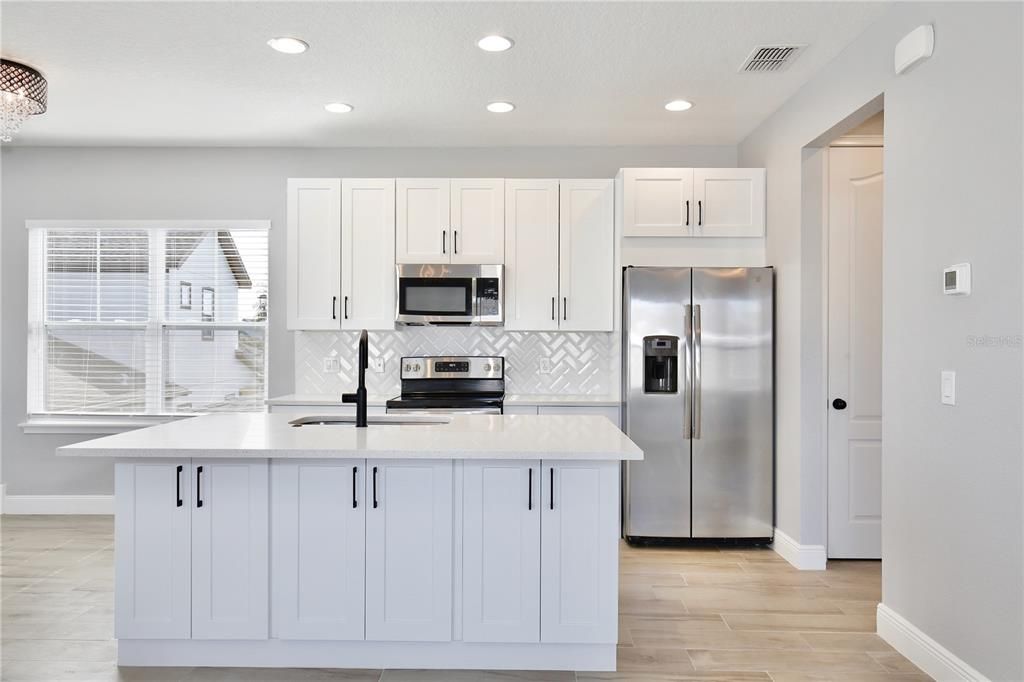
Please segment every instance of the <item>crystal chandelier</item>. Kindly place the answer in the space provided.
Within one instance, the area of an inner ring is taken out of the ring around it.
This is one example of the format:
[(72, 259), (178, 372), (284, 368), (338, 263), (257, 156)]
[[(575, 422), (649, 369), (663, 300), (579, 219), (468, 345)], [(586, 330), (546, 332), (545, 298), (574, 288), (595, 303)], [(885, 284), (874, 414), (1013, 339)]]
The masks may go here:
[(44, 77), (36, 70), (26, 65), (5, 59), (0, 59), (0, 141), (9, 142), (28, 116), (40, 114), (46, 111), (47, 101), (47, 83)]

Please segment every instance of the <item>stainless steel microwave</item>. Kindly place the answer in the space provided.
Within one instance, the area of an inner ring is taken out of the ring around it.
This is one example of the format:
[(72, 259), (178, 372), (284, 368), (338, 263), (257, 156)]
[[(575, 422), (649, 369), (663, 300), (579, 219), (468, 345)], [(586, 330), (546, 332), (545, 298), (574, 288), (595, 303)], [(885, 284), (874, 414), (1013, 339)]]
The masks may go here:
[(501, 326), (504, 320), (503, 295), (503, 265), (398, 264), (397, 269), (397, 290), (396, 323), (406, 325), (478, 325)]

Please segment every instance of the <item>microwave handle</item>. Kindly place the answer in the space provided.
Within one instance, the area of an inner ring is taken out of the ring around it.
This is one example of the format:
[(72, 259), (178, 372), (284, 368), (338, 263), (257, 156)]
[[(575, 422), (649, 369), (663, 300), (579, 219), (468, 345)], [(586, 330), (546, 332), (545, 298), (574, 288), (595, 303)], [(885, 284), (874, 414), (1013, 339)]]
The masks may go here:
[(479, 306), (477, 287), (477, 277), (471, 277), (471, 311), (470, 313), (474, 318), (478, 316)]

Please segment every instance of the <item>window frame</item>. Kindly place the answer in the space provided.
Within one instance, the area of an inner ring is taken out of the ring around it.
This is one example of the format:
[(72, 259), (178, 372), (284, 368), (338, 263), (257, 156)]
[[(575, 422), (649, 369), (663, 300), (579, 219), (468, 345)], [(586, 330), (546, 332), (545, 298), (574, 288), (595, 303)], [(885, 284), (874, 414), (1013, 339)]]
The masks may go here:
[[(25, 433), (116, 433), (198, 415), (203, 413), (165, 413), (161, 409), (163, 398), (161, 388), (165, 378), (164, 335), (174, 329), (195, 329), (212, 332), (219, 329), (236, 331), (261, 330), (263, 334), (263, 403), (269, 395), (270, 313), (261, 321), (222, 322), (217, 320), (176, 322), (171, 314), (172, 303), (181, 294), (168, 298), (166, 290), (175, 284), (166, 280), (164, 263), (167, 231), (231, 232), (253, 230), (267, 232), (267, 283), (269, 291), (270, 232), (272, 225), (270, 220), (27, 220), (24, 225), (29, 233), (29, 256), (41, 259), (39, 263), (29, 262), (28, 304), (26, 421), (20, 424)], [(147, 232), (149, 236), (149, 293), (148, 320), (141, 322), (76, 322), (46, 321), (45, 316), (46, 261), (45, 246), (38, 243), (48, 230), (93, 230)], [(39, 334), (46, 334), (47, 329), (68, 327), (143, 331), (147, 354), (147, 365), (159, 370), (154, 378), (147, 374), (145, 412), (104, 413), (32, 411), (41, 404), (46, 386), (46, 358), (40, 356)], [(195, 306), (194, 296), (190, 296), (193, 310)]]

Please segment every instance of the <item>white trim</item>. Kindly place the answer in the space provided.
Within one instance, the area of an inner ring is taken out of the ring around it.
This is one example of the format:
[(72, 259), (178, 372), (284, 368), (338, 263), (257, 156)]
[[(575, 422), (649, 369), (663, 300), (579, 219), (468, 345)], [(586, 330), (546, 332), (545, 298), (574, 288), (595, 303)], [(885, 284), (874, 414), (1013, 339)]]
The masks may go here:
[(135, 230), (148, 229), (197, 230), (270, 230), (271, 220), (225, 220), (221, 219), (201, 220), (196, 219), (184, 220), (108, 220), (104, 219), (88, 220), (25, 220), (25, 229), (130, 229)]
[(884, 147), (884, 135), (868, 134), (866, 135), (845, 135), (833, 141), (828, 145), (831, 147)]
[(818, 571), (826, 569), (827, 557), (824, 545), (802, 545), (776, 527), (774, 531), (774, 540), (772, 547), (775, 552), (799, 570), (813, 570)]
[(930, 637), (902, 616), (881, 602), (877, 608), (877, 634), (900, 653), (930, 676), (939, 681), (950, 680), (962, 680), (987, 682), (988, 678)]
[(112, 495), (7, 495), (5, 490), (2, 505), (2, 514), (15, 514), (34, 515), (38, 514), (53, 515), (112, 515), (114, 511), (114, 499)]
[(4, 514), (4, 502), (6, 495), (6, 485), (0, 482), (0, 515)]
[(542, 670), (614, 671), (616, 667), (616, 644), (495, 643), (437, 642), (340, 641), (254, 640), (122, 640), (118, 642), (118, 664), (123, 666), (250, 667), (276, 668), (281, 667), (339, 668)]
[(129, 417), (97, 416), (85, 417), (63, 416), (65, 417), (35, 415), (20, 423), (19, 427), (27, 434), (114, 434), (162, 424), (187, 417), (151, 416), (133, 416)]

